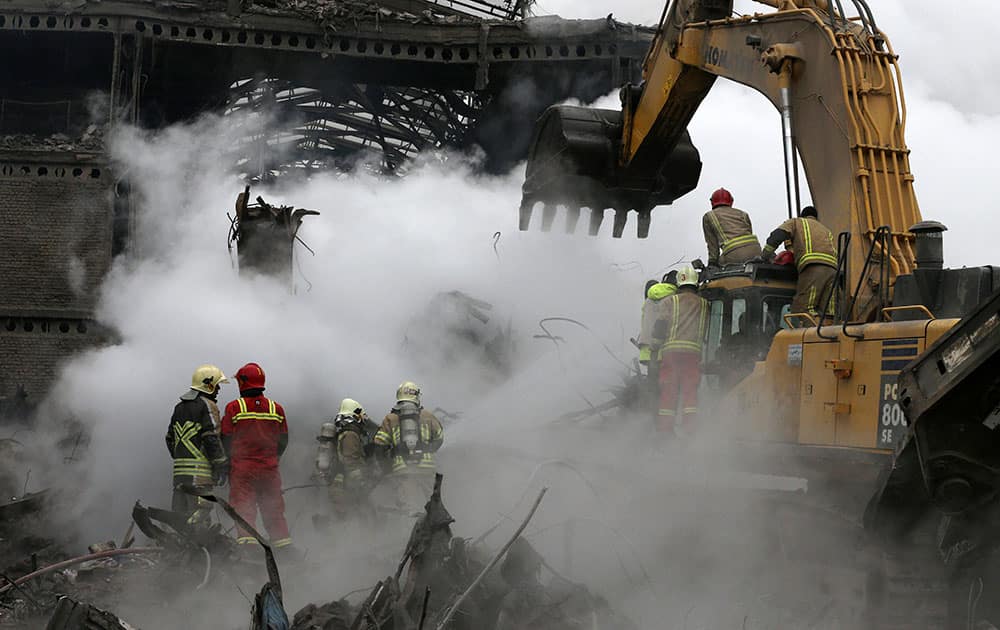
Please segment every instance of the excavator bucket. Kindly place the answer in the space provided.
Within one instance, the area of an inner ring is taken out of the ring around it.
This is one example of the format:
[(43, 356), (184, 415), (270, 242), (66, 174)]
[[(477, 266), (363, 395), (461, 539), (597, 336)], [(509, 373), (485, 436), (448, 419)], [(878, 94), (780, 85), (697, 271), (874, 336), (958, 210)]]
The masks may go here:
[(573, 234), (584, 208), (589, 209), (589, 234), (598, 235), (607, 208), (614, 209), (613, 237), (622, 237), (629, 210), (635, 210), (638, 215), (637, 236), (642, 239), (648, 235), (652, 208), (667, 204), (696, 188), (701, 170), (700, 157), (687, 132), (683, 132), (676, 146), (657, 164), (620, 166), (618, 160), (622, 134), (622, 113), (618, 111), (569, 106), (551, 106), (538, 120), (529, 154), (520, 210), (519, 229), (528, 230), (535, 206), (543, 204), (541, 227), (544, 232), (552, 228), (559, 205), (566, 209), (566, 231)]

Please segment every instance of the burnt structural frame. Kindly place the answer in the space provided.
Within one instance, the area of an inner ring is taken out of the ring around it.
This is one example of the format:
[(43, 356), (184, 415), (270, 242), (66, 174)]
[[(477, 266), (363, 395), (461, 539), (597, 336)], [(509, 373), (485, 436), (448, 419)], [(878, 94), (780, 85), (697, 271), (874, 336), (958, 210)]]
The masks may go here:
[[(125, 122), (153, 129), (194, 118), (205, 112), (236, 109), (239, 81), (278, 82), (291, 94), (312, 93), (317, 99), (294, 104), (293, 128), (309, 131), (296, 146), (295, 160), (321, 168), (339, 167), (341, 158), (366, 149), (380, 155), (382, 166), (394, 171), (416, 152), (437, 147), (483, 146), (487, 170), (502, 170), (525, 156), (533, 121), (546, 106), (572, 97), (590, 101), (637, 77), (654, 30), (605, 19), (572, 21), (546, 17), (520, 21), (480, 19), (456, 11), (442, 17), (386, 19), (372, 16), (333, 28), (325, 21), (251, 4), (234, 12), (223, 3), (143, 2), (137, 0), (57, 5), (31, 0), (13, 0), (0, 6), (0, 40), (9, 43), (16, 66), (0, 84), (0, 101), (24, 108), (66, 102), (65, 131), (95, 114), (84, 107), (88, 91), (104, 93), (105, 123)], [(65, 172), (67, 181), (100, 168), (112, 210), (109, 242), (92, 243), (112, 256), (126, 252), (135, 244), (135, 205), (127, 178), (100, 148), (75, 146), (23, 146), (0, 143), (0, 163), (41, 180)], [(96, 324), (91, 308), (53, 307), (43, 295), (35, 306), (0, 300), (1, 334), (35, 337), (40, 333), (87, 337), (90, 343), (104, 343), (115, 335)], [(0, 118), (0, 136), (23, 133), (9, 108), (6, 128)], [(45, 230), (43, 225), (22, 225), (21, 230)], [(31, 393), (33, 400), (45, 393), (36, 384)], [(340, 117), (342, 127), (322, 128)]]

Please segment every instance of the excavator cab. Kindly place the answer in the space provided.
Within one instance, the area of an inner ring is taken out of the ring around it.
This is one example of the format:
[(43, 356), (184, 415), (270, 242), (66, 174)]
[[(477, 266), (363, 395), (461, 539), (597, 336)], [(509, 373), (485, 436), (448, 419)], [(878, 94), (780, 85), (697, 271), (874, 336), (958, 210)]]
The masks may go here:
[(793, 266), (761, 263), (752, 263), (719, 269), (713, 268), (703, 270), (703, 283), (700, 293), (709, 303), (709, 323), (703, 361), (703, 372), (714, 380), (720, 391), (727, 391), (751, 372), (755, 362), (765, 359), (776, 332), (789, 326), (785, 320), (795, 293), (796, 274)]

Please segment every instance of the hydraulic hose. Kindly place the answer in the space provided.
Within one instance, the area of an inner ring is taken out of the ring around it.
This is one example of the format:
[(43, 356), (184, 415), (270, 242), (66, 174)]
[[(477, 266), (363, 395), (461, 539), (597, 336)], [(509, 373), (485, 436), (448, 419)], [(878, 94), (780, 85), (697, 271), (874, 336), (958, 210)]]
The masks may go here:
[(37, 577), (88, 561), (110, 557), (161, 552), (163, 549), (156, 547), (142, 547), (144, 548), (117, 549), (76, 557), (47, 566), (27, 574), (0, 588), (0, 596), (17, 587)]

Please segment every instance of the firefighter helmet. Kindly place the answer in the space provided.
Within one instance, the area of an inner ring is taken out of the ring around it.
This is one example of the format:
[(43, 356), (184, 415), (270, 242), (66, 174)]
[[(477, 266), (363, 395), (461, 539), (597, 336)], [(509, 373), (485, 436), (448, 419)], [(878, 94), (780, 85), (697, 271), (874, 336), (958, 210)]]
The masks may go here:
[(419, 405), (421, 392), (419, 386), (412, 382), (407, 381), (402, 383), (397, 389), (396, 398), (397, 402), (410, 401)]
[(676, 281), (677, 287), (690, 286), (697, 286), (698, 282), (698, 273), (691, 264), (686, 264), (677, 271)]
[(732, 194), (724, 188), (718, 188), (712, 195), (710, 199), (713, 210), (717, 206), (731, 206), (734, 201)]
[(221, 370), (217, 366), (209, 364), (205, 364), (197, 367), (192, 376), (191, 388), (211, 395), (217, 391), (220, 384), (229, 382), (227, 378)]
[(355, 400), (348, 398), (342, 399), (342, 401), (338, 417), (350, 420), (353, 419), (361, 419), (365, 414), (364, 410), (360, 403)]
[(242, 391), (265, 388), (265, 374), (262, 368), (256, 363), (252, 362), (246, 364), (237, 371), (235, 375), (240, 391)]

